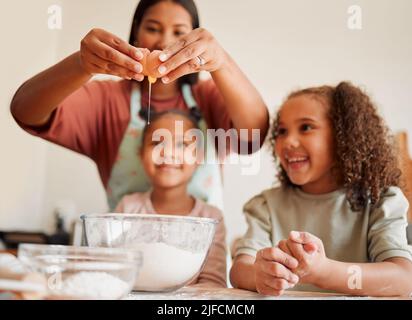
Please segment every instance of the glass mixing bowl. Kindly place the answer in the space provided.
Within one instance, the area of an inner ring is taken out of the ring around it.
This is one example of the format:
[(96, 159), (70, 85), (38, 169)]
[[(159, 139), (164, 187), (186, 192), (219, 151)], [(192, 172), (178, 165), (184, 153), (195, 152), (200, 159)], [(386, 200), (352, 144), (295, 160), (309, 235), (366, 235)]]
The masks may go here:
[(206, 218), (170, 215), (146, 214), (102, 214), (98, 215), (82, 215), (86, 245), (93, 247), (109, 247), (133, 249), (137, 249), (143, 253), (143, 263), (133, 289), (140, 291), (152, 291), (159, 292), (176, 290), (191, 282), (199, 274), (203, 267), (215, 234), (215, 229), (218, 221)]
[(20, 244), (18, 250), (18, 257), (29, 272), (41, 277), (44, 288), (43, 296), (48, 299), (122, 299), (131, 291), (142, 262), (142, 254), (135, 250), (107, 248), (97, 248), (50, 245)]

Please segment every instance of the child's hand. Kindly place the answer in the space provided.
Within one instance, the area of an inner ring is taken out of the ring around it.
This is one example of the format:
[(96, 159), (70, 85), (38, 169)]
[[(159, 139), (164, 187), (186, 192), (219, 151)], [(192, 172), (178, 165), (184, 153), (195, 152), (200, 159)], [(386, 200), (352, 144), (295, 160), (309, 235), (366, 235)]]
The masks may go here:
[(298, 267), (298, 262), (295, 258), (276, 247), (270, 247), (258, 251), (254, 265), (255, 275), (255, 282), (257, 291), (262, 294), (278, 296), (283, 294), (284, 290), (291, 288), (299, 281), (299, 277), (290, 270)]
[(322, 240), (309, 233), (292, 231), (290, 234), (288, 239), (280, 241), (278, 245), (281, 250), (297, 259), (298, 261), (298, 267), (291, 270), (298, 275), (302, 283), (307, 283), (316, 284), (320, 278), (324, 276), (327, 271), (327, 264), (328, 260), (326, 256)]

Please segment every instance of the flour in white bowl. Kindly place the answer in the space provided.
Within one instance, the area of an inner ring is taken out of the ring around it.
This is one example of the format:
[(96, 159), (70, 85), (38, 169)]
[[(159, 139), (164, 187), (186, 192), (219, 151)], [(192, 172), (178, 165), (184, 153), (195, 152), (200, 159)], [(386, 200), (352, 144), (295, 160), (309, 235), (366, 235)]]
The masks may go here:
[(199, 253), (195, 253), (162, 243), (142, 243), (133, 247), (143, 253), (143, 264), (139, 272), (134, 288), (135, 290), (156, 291), (170, 290), (171, 288), (181, 286), (191, 279), (201, 268), (207, 252)]

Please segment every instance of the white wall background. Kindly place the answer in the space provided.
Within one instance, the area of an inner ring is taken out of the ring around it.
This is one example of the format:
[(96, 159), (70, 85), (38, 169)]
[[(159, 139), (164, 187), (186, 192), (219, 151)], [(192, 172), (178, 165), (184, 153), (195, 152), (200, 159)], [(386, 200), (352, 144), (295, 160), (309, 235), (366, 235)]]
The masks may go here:
[[(350, 80), (365, 87), (377, 103), (392, 130), (407, 130), (412, 137), (412, 40), (412, 18), (412, 1), (408, 0), (211, 0), (197, 0), (203, 26), (211, 31), (239, 64), (261, 92), (272, 113), (291, 90), (301, 87), (324, 84), (335, 84), (340, 80)], [(102, 27), (127, 40), (132, 16), (137, 0), (35, 0), (5, 0), (1, 2), (0, 18), (1, 52), (0, 67), (4, 74), (0, 78), (0, 229), (51, 230), (53, 209), (59, 204), (76, 216), (83, 212), (103, 212), (106, 208), (104, 194), (94, 164), (86, 158), (28, 135), (18, 128), (9, 114), (9, 106), (13, 93), (24, 80), (65, 57), (79, 48), (80, 39), (93, 27)], [(260, 174), (253, 176), (241, 176), (241, 166), (229, 165), (225, 168), (225, 214), (229, 241), (244, 232), (245, 225), (241, 211), (242, 205), (252, 196), (273, 183), (275, 173), (269, 153), (265, 150), (254, 156), (261, 166)], [(47, 26), (47, 7), (57, 3), (63, 7), (63, 29), (50, 31)], [(347, 29), (348, 7), (354, 3), (362, 8), (363, 28), (356, 31)]]

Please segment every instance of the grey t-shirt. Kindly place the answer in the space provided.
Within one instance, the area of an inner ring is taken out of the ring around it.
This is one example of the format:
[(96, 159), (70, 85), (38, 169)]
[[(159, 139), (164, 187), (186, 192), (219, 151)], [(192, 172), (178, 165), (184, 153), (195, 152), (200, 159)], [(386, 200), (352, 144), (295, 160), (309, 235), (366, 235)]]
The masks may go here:
[[(244, 207), (244, 211), (248, 225), (248, 229), (245, 235), (237, 244), (236, 255), (245, 254), (255, 257), (257, 252), (263, 248), (276, 246), (280, 240), (287, 239), (291, 230), (308, 232), (322, 239), (327, 257), (334, 260), (345, 262), (363, 263), (368, 262), (380, 262), (392, 257), (402, 257), (412, 261), (412, 252), (407, 243), (406, 235), (408, 202), (400, 189), (392, 186), (383, 197), (378, 208), (372, 210), (368, 207), (362, 212), (352, 211), (343, 190), (338, 190), (330, 193), (319, 195), (307, 194), (297, 188), (289, 188), (277, 187), (265, 191), (251, 199)], [(314, 287), (305, 285), (298, 285), (292, 290), (321, 290)]]

